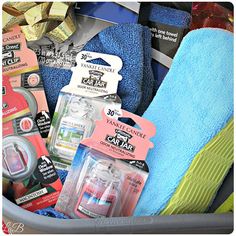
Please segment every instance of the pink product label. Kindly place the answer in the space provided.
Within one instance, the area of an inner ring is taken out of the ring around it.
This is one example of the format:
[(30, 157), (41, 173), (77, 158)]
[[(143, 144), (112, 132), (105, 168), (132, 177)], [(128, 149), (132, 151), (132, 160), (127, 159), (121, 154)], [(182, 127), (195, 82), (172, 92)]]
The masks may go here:
[(36, 55), (33, 50), (28, 49), (24, 35), (21, 31), (20, 26), (16, 26), (13, 28), (8, 32), (4, 34), (3, 33), (2, 42), (2, 62), (3, 68), (2, 66), (3, 74), (6, 75), (12, 76), (16, 75), (35, 70), (39, 69)]
[(146, 181), (146, 176), (141, 176), (140, 174), (134, 173), (131, 173), (127, 174), (125, 179), (124, 184), (122, 188), (122, 199), (121, 201), (123, 202), (121, 212), (122, 216), (130, 216), (132, 215), (139, 198)]
[(119, 121), (108, 116), (103, 112), (102, 115), (102, 120), (96, 122), (96, 126), (91, 138), (86, 139), (80, 142), (87, 146), (102, 152), (114, 158), (120, 159), (139, 160), (145, 160), (148, 150), (153, 147), (153, 143), (150, 142), (150, 138), (155, 135), (155, 127), (152, 123), (145, 119), (133, 114), (126, 111), (122, 110), (122, 117), (134, 119), (135, 123), (142, 129), (137, 129)]

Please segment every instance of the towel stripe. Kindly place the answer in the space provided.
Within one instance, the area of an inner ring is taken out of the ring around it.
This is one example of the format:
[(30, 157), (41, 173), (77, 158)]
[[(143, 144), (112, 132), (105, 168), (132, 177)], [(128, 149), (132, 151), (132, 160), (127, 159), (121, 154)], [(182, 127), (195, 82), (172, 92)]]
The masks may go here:
[(233, 119), (231, 119), (225, 127), (196, 155), (190, 167), (183, 178), (175, 193), (164, 210), (160, 213), (163, 215), (178, 214), (197, 213), (201, 213), (206, 211), (211, 203), (230, 168), (233, 163), (233, 158), (234, 154), (233, 150), (234, 146), (234, 141), (233, 132), (234, 128)]

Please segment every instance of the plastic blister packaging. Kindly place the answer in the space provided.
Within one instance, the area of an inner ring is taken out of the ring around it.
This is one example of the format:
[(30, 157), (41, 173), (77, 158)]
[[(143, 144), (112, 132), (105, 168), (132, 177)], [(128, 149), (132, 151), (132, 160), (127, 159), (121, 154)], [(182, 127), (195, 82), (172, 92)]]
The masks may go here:
[[(120, 100), (116, 95), (112, 95), (101, 98), (93, 98), (83, 97), (78, 95), (65, 93), (60, 93), (60, 103), (57, 104), (56, 112), (53, 119), (54, 128), (51, 133), (48, 148), (50, 152), (54, 157), (58, 156), (66, 162), (68, 163), (72, 161), (77, 149), (79, 145), (82, 140), (89, 137), (92, 133), (95, 125), (95, 121), (101, 118), (101, 112), (106, 106), (111, 105), (120, 104)], [(56, 167), (60, 168), (64, 164), (55, 162)]]
[[(61, 90), (59, 95), (50, 130), (47, 142), (49, 151), (53, 159), (53, 161), (57, 169), (69, 170), (78, 146), (83, 139), (90, 137), (94, 129), (95, 121), (101, 118), (101, 111), (108, 106), (121, 107), (121, 99), (116, 95), (118, 83), (122, 78), (118, 73), (122, 67), (122, 62), (120, 58), (116, 56), (85, 51), (81, 51), (77, 56), (77, 66), (72, 68), (71, 68), (73, 72), (70, 83)], [(94, 60), (99, 62), (99, 64), (94, 63)], [(104, 61), (106, 65), (103, 65)]]
[(87, 99), (77, 96), (67, 94), (63, 94), (61, 99), (61, 103), (59, 105), (57, 121), (51, 137), (51, 142), (49, 146), (49, 150), (54, 154), (70, 160), (74, 155), (81, 140), (87, 137), (91, 134), (93, 127), (93, 122), (92, 115), (93, 117), (94, 108)]
[[(56, 205), (56, 209), (64, 213), (72, 218), (96, 218), (120, 216), (128, 216), (132, 214), (138, 198), (144, 185), (148, 175), (147, 168), (143, 168), (144, 162), (139, 161), (139, 169), (137, 163), (137, 161), (127, 162), (123, 160), (114, 159), (100, 152), (81, 145), (80, 148), (81, 151), (80, 160), (74, 160), (71, 170), (67, 178), (63, 189)], [(132, 162), (137, 165), (131, 165)]]
[(45, 143), (41, 136), (31, 111), (32, 103), (27, 102), (27, 95), (22, 88), (13, 88), (8, 77), (3, 75), (2, 94), (3, 101), (2, 114), (3, 125), (2, 156), (2, 172), (4, 180), (3, 194), (14, 202), (19, 206), (30, 211), (38, 210), (55, 204), (62, 188), (62, 184), (59, 178), (46, 148)]
[[(149, 149), (153, 147), (153, 143), (149, 139), (155, 135), (155, 126), (150, 122), (127, 111), (110, 107), (106, 107), (101, 113), (101, 119), (96, 121), (95, 127), (91, 137), (82, 140), (76, 152), (69, 172), (58, 200), (55, 209), (63, 213), (72, 218), (97, 218), (123, 216), (132, 216), (134, 210), (148, 177), (148, 167), (145, 162), (146, 157)], [(119, 118), (131, 118), (140, 128), (133, 127), (119, 120)]]

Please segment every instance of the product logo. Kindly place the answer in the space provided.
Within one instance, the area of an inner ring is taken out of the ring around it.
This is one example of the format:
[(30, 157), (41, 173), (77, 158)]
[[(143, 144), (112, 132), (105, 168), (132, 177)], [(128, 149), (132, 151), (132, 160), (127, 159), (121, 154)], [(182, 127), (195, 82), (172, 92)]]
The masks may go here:
[(15, 43), (17, 44), (8, 44), (3, 46), (2, 49), (2, 62), (3, 66), (7, 66), (15, 64), (21, 61), (20, 58), (21, 57), (15, 57), (15, 52), (13, 52), (17, 50), (19, 51), (21, 47), (20, 43)]
[(8, 222), (2, 226), (3, 232), (7, 233), (5, 234), (9, 234), (22, 233), (24, 230), (24, 225), (23, 223), (13, 222), (15, 223), (8, 221), (10, 222)]
[(101, 88), (106, 88), (107, 84), (107, 82), (106, 82), (101, 79), (104, 74), (103, 72), (95, 70), (90, 70), (89, 73), (90, 74), (89, 78), (82, 78), (82, 84), (83, 84), (94, 87)]
[(35, 87), (39, 84), (40, 80), (40, 78), (38, 74), (34, 73), (33, 73), (28, 76), (27, 81), (29, 85), (29, 86), (34, 87)]
[(32, 130), (34, 124), (31, 118), (27, 117), (23, 118), (20, 122), (20, 129), (24, 132), (28, 132)]
[(135, 148), (136, 147), (129, 143), (129, 141), (133, 136), (126, 132), (121, 130), (116, 129), (115, 132), (116, 132), (115, 136), (107, 135), (105, 139), (108, 142), (114, 145), (131, 152), (134, 152)]

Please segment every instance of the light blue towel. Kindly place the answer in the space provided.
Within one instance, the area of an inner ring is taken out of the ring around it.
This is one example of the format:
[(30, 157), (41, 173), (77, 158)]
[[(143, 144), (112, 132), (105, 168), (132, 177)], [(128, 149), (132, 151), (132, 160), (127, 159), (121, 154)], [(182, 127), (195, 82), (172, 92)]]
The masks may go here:
[(191, 31), (184, 39), (175, 57), (171, 68), (151, 104), (143, 116), (156, 124), (157, 134), (152, 140), (155, 146), (149, 153), (147, 160), (150, 172), (148, 180), (135, 211), (134, 215), (139, 216), (159, 214), (166, 205), (175, 191), (184, 175), (192, 162), (194, 157), (226, 124), (233, 115), (233, 34), (227, 31), (209, 28)]

